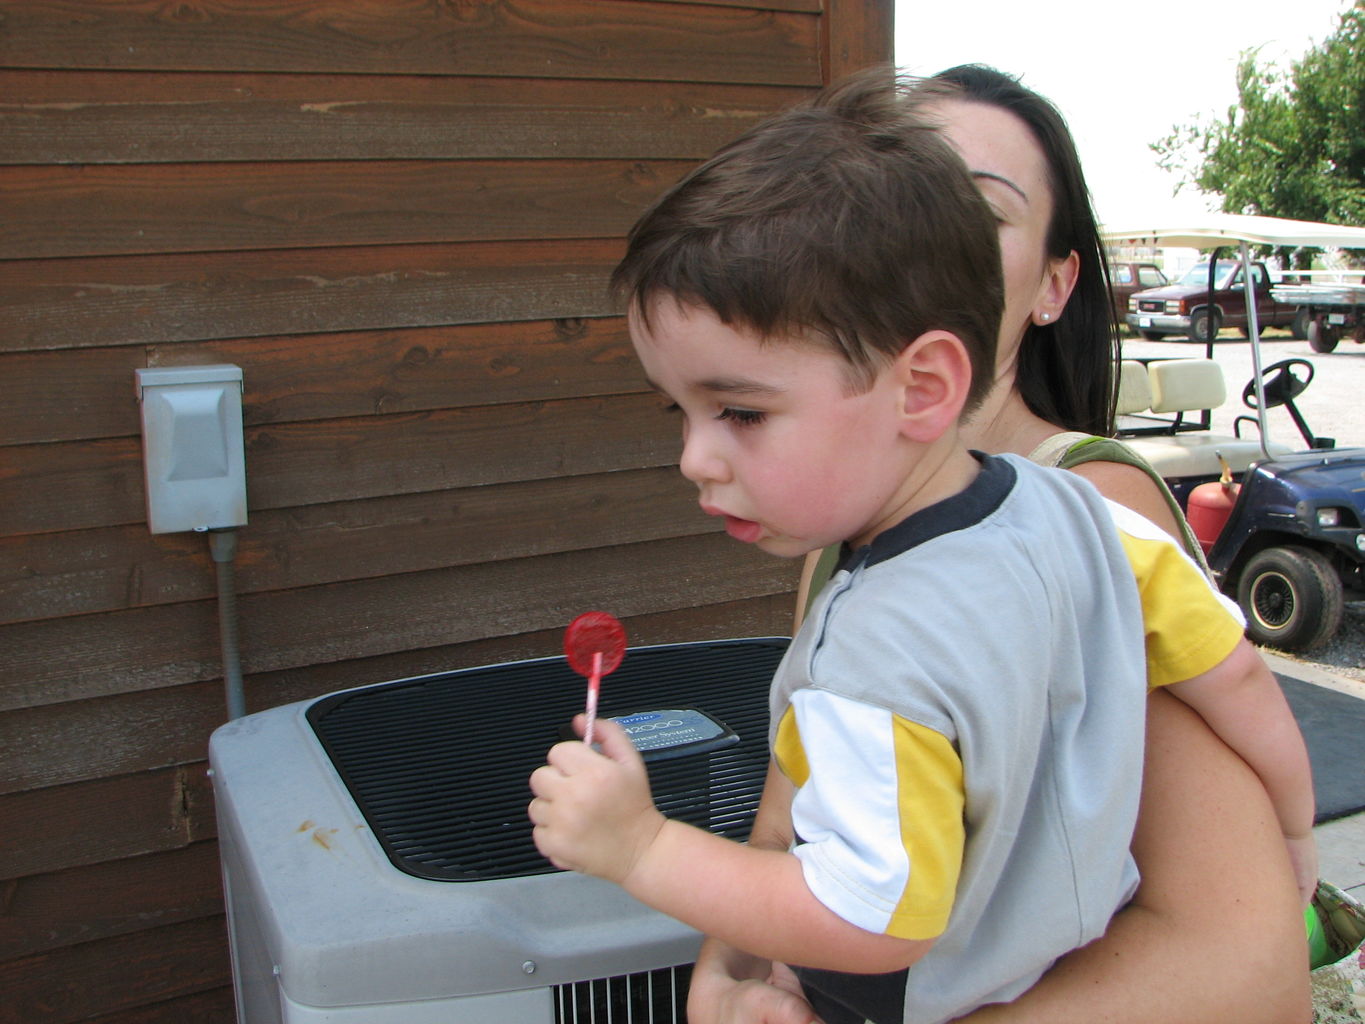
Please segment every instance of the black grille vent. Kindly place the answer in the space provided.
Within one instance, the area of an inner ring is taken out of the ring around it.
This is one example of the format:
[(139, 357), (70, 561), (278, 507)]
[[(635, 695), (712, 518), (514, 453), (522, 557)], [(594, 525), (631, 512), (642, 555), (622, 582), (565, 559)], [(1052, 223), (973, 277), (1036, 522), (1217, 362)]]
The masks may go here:
[[(525, 809), (530, 797), (527, 780), (573, 715), (582, 709), (586, 683), (560, 657), (492, 666), (400, 681), (324, 698), (307, 708), (306, 717), (393, 865), (407, 873), (432, 880), (469, 881), (516, 877), (555, 871), (535, 850)], [(681, 706), (698, 708), (737, 732), (740, 742), (721, 751), (650, 764), (650, 778), (656, 802), (662, 813), (737, 840), (747, 839), (767, 768), (767, 688), (788, 641), (767, 638), (630, 649), (619, 669), (603, 681), (599, 714), (606, 716)]]

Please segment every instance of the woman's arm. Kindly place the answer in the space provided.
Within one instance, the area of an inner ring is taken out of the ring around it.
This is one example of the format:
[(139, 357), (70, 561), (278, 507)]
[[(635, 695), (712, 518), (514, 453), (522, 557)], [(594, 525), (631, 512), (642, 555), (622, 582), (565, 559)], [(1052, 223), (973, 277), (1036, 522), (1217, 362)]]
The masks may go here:
[(1169, 692), (1197, 712), (1210, 729), (1251, 768), (1267, 791), (1285, 837), (1302, 905), (1307, 906), (1317, 886), (1318, 861), (1312, 832), (1315, 804), (1310, 762), (1303, 736), (1281, 689), (1268, 667), (1250, 642), (1243, 638), (1227, 659), (1200, 675), (1167, 687)]
[(1147, 473), (1134, 466), (1095, 459), (1072, 467), (1070, 471), (1090, 482), (1106, 497), (1137, 512), (1178, 540), (1182, 540), (1182, 532), (1167, 501)]
[(1178, 1021), (1182, 1024), (1291, 1024), (1311, 1019), (1307, 954), (1302, 914), (1277, 821), (1259, 779), (1190, 710), (1170, 695), (1156, 692), (1148, 700), (1148, 735), (1141, 808), (1133, 849), (1144, 879), (1132, 903), (1115, 917), (1104, 937), (1064, 957), (1033, 988), (1011, 1004), (987, 1007), (961, 1019), (982, 1024), (1148, 1024), (1155, 1021)]

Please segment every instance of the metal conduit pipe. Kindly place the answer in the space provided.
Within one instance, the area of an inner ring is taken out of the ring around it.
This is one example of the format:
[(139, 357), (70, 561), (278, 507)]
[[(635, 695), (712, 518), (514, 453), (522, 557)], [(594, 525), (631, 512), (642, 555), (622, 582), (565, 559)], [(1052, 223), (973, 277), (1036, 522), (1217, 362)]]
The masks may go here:
[(245, 716), (244, 693), (240, 659), (234, 564), (238, 541), (236, 528), (208, 530), (210, 551), (215, 564), (217, 581), (217, 601), (222, 665), (229, 721)]

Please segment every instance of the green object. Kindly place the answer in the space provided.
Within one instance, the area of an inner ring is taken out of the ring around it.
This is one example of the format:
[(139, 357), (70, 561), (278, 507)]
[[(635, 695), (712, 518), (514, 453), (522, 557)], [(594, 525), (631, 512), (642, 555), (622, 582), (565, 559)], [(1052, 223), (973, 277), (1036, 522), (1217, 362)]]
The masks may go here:
[(1335, 962), (1337, 958), (1330, 950), (1321, 922), (1314, 907), (1311, 905), (1306, 908), (1304, 913), (1310, 957), (1310, 969), (1315, 969)]
[(1365, 907), (1351, 895), (1320, 879), (1314, 896), (1304, 915), (1310, 952), (1310, 968), (1315, 969), (1336, 963), (1361, 947), (1365, 937)]

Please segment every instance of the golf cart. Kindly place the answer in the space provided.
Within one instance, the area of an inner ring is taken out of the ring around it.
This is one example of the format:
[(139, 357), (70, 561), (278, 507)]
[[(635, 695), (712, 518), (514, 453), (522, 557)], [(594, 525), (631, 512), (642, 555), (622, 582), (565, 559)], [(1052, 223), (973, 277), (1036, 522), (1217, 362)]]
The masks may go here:
[[(1253, 377), (1240, 394), (1249, 412), (1236, 418), (1232, 436), (1211, 431), (1211, 411), (1227, 398), (1221, 368), (1212, 358), (1213, 338), (1208, 339), (1205, 359), (1125, 360), (1120, 374), (1119, 435), (1153, 464), (1184, 507), (1220, 587), (1240, 604), (1247, 620), (1247, 633), (1254, 642), (1286, 650), (1305, 649), (1328, 640), (1340, 626), (1345, 600), (1365, 600), (1365, 447), (1338, 448), (1334, 439), (1316, 436), (1294, 402), (1313, 379), (1314, 365), (1297, 357), (1262, 366), (1255, 302), (1248, 296)], [(1183, 246), (1203, 249), (1237, 245), (1244, 270), (1250, 266), (1249, 245), (1365, 248), (1365, 229), (1261, 217), (1206, 214), (1197, 225), (1104, 229), (1108, 244)], [(1271, 440), (1265, 410), (1283, 406), (1300, 432), (1303, 447)]]

